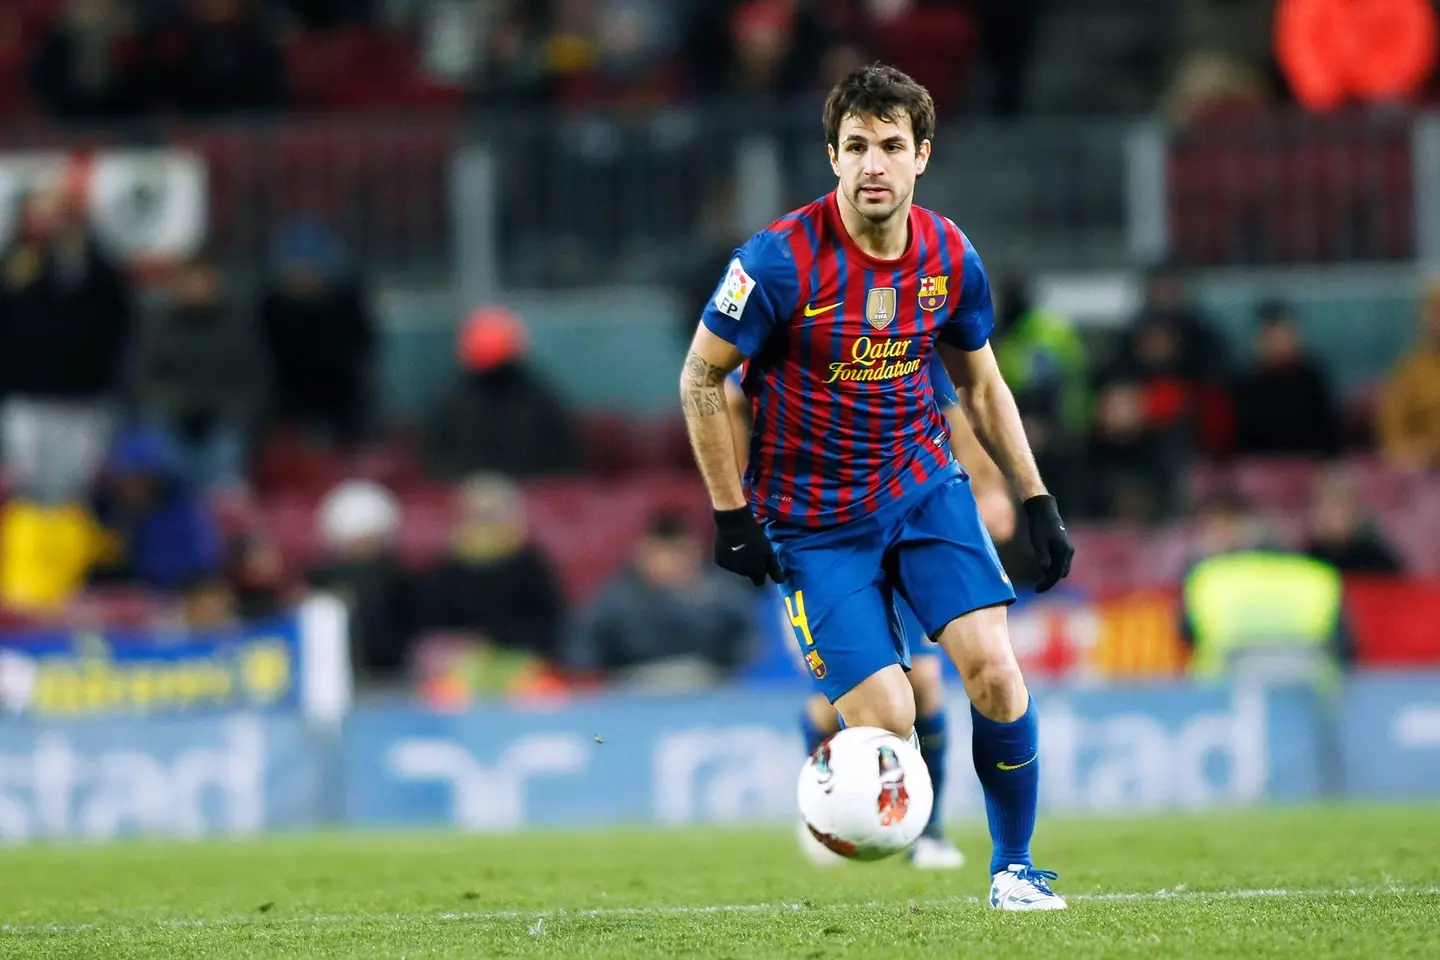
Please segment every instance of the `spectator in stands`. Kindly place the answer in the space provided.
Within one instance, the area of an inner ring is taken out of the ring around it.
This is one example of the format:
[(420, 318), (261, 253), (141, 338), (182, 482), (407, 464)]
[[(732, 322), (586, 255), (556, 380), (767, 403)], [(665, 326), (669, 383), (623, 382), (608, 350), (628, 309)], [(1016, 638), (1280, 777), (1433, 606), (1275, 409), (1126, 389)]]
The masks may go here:
[(134, 12), (124, 0), (68, 0), (45, 34), (28, 65), (29, 83), (49, 113), (63, 119), (108, 119), (133, 115), (151, 104), (153, 89), (145, 50), (136, 27)]
[(348, 481), (334, 488), (323, 500), (319, 513), (319, 530), (324, 552), (324, 561), (309, 574), (309, 584), (315, 589), (335, 594), (348, 606), (352, 663), (358, 679), (380, 682), (403, 680), (415, 624), (413, 583), (398, 556), (396, 540), (401, 520), (400, 504), (388, 489), (367, 481)]
[(1384, 456), (1393, 465), (1404, 468), (1440, 467), (1440, 277), (1435, 277), (1426, 286), (1422, 304), (1420, 343), (1401, 361), (1384, 386), (1378, 413), (1378, 430)]
[(769, 96), (788, 98), (807, 91), (814, 84), (815, 67), (824, 55), (827, 39), (824, 24), (813, 4), (750, 0), (734, 5), (724, 13), (727, 22), (723, 28), (728, 37), (729, 90), (745, 96)]
[(11, 489), (29, 498), (53, 502), (77, 500), (84, 493), (109, 445), (113, 411), (130, 336), (131, 290), (123, 274), (91, 235), (82, 206), (79, 184), (39, 191), (25, 201), (18, 237), (0, 263), (0, 382), (6, 397), (0, 416), (0, 438)]
[(678, 515), (662, 514), (654, 520), (646, 537), (637, 545), (632, 563), (613, 580), (583, 614), (568, 643), (564, 662), (573, 669), (603, 672), (611, 683), (663, 689), (695, 689), (712, 685), (728, 678), (752, 652), (755, 636), (756, 601), (751, 592), (707, 563), (701, 545)]
[(475, 72), (472, 80), (477, 108), (508, 109), (519, 110), (543, 104), (550, 94), (549, 73), (540, 20), (540, 11), (521, 3), (496, 4), (490, 11), (486, 29), (477, 42)]
[(449, 556), (422, 576), (418, 592), (419, 619), (424, 629), (463, 632), (500, 647), (554, 660), (558, 654), (559, 629), (564, 613), (563, 597), (553, 569), (544, 554), (529, 541), (523, 496), (516, 484), (497, 474), (472, 476), (459, 490), (462, 512)]
[(376, 328), (358, 281), (348, 273), (340, 243), (326, 227), (310, 220), (288, 224), (277, 236), (274, 251), (274, 276), (258, 310), (275, 391), (274, 413), (281, 422), (319, 431), (322, 438), (348, 446), (366, 435), (376, 349)]
[(1207, 498), (1196, 510), (1195, 523), (1197, 534), (1193, 559), (1195, 562), (1214, 556), (1258, 550), (1272, 545), (1269, 530), (1264, 520), (1255, 513), (1244, 499), (1232, 492), (1222, 491)]
[(206, 115), (268, 111), (282, 107), (285, 95), (284, 65), (275, 33), (254, 0), (189, 0), (187, 12), (166, 45), (173, 53), (165, 86), (179, 107), (189, 114)]
[(1191, 301), (1183, 275), (1165, 264), (1150, 270), (1144, 305), (1123, 340), (1119, 354), (1102, 382), (1126, 381), (1140, 388), (1147, 421), (1153, 429), (1184, 435), (1187, 444), (1217, 455), (1229, 451), (1233, 430), (1229, 388), (1229, 364), (1226, 344)]
[(1256, 113), (1267, 105), (1268, 95), (1262, 75), (1249, 64), (1228, 55), (1211, 51), (1200, 51), (1185, 58), (1167, 94), (1164, 107), (1166, 115), (1177, 124), (1193, 123), (1205, 119)]
[(1121, 380), (1107, 385), (1099, 396), (1094, 424), (1085, 461), (1084, 480), (1089, 481), (1084, 511), (1093, 516), (1148, 523), (1173, 515), (1179, 505), (1180, 477), (1191, 452), (1186, 434), (1162, 421), (1155, 421), (1147, 409), (1144, 388), (1138, 383)]
[(246, 532), (235, 538), (227, 550), (226, 579), (234, 599), (235, 616), (242, 622), (251, 622), (268, 618), (283, 612), (290, 600), (285, 582), (283, 559), (276, 545), (266, 536), (253, 532)]
[(1239, 378), (1235, 386), (1236, 433), (1235, 452), (1242, 455), (1302, 455), (1333, 456), (1340, 450), (1340, 415), (1327, 374), (1303, 349), (1297, 324), (1288, 305), (1277, 301), (1267, 301), (1258, 308), (1258, 341), (1255, 364)]
[(171, 285), (167, 299), (143, 324), (138, 338), (135, 377), (136, 396), (142, 411), (170, 434), (182, 458), (185, 474), (191, 483), (202, 489), (235, 487), (243, 483), (248, 438), (265, 404), (265, 380), (258, 339), (250, 322), (226, 295), (223, 277), (214, 263), (200, 255), (182, 267)]
[[(1137, 333), (1160, 326), (1173, 331), (1177, 341), (1173, 367), (1180, 376), (1195, 382), (1223, 383), (1229, 380), (1230, 362), (1229, 349), (1224, 338), (1193, 300), (1185, 274), (1177, 267), (1168, 263), (1159, 263), (1147, 271), (1143, 305), (1130, 330)], [(1137, 355), (1143, 347), (1143, 337), (1136, 336), (1127, 341), (1121, 361), (1144, 366), (1144, 358)]]
[(202, 496), (186, 481), (175, 451), (164, 434), (145, 426), (124, 428), (117, 437), (95, 496), (94, 514), (105, 533), (105, 547), (91, 575), (94, 581), (135, 585), (208, 606), (220, 580), (222, 560), (219, 530)]
[(1328, 563), (1345, 574), (1398, 575), (1404, 572), (1403, 565), (1395, 551), (1365, 514), (1358, 490), (1353, 480), (1342, 472), (1335, 471), (1318, 478), (1314, 492), (1310, 537), (1306, 551), (1310, 556)]
[[(868, 0), (864, 5), (866, 16), (862, 29), (879, 58), (911, 75), (931, 93), (938, 115), (946, 116), (961, 106), (969, 83), (979, 38), (975, 20), (968, 4), (924, 2), (920, 0)], [(1009, 0), (1012, 5), (1023, 7), (1026, 0)], [(807, 70), (813, 73), (812, 60), (807, 62)]]
[(428, 416), (425, 449), (429, 470), (438, 477), (457, 480), (472, 474), (491, 472), (514, 477), (570, 472), (580, 466), (580, 447), (570, 411), (528, 362), (526, 332), (518, 317), (505, 308), (490, 306), (475, 310), (462, 325), (458, 346), (461, 375)]
[(1085, 441), (1090, 402), (1085, 348), (1075, 327), (1063, 316), (1034, 304), (1027, 281), (1015, 275), (1002, 277), (996, 288), (996, 326), (992, 341), (998, 364), (1015, 397), (1043, 476), (1056, 478), (1050, 483), (1062, 503), (1070, 500), (1074, 490), (1075, 460)]
[(1353, 662), (1353, 646), (1347, 623), (1340, 572), (1326, 561), (1269, 547), (1265, 526), (1238, 498), (1224, 495), (1210, 499), (1200, 510), (1202, 556), (1185, 574), (1182, 586), (1181, 635), (1195, 649), (1191, 669), (1196, 677), (1213, 682), (1246, 663), (1285, 661), (1287, 674), (1303, 669), (1312, 678), (1326, 680), (1335, 667)]

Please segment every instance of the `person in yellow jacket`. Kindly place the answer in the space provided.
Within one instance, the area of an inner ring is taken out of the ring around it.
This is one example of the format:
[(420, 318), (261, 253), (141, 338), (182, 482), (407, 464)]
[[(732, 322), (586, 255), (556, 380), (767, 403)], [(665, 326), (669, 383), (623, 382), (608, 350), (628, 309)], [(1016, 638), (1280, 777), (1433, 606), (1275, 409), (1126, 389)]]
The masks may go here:
[(87, 507), (78, 503), (53, 504), (17, 497), (5, 503), (0, 510), (0, 603), (11, 609), (36, 614), (58, 611), (83, 587), (92, 565), (114, 549), (112, 538), (107, 537)]
[(1377, 428), (1382, 452), (1386, 460), (1397, 466), (1411, 468), (1440, 467), (1440, 275), (1429, 280), (1422, 301), (1420, 324), (1420, 343), (1400, 363), (1384, 385), (1378, 409)]
[[(1266, 547), (1263, 527), (1237, 499), (1221, 497), (1208, 504), (1202, 514), (1202, 528), (1209, 554), (1189, 568), (1182, 585), (1182, 635), (1193, 647), (1191, 674), (1201, 680), (1218, 680), (1230, 674), (1237, 660), (1247, 653), (1318, 653), (1320, 662), (1338, 668), (1353, 662), (1353, 648), (1347, 627), (1341, 573), (1330, 563), (1297, 553)], [(1333, 670), (1321, 670), (1322, 675), (1333, 674)]]

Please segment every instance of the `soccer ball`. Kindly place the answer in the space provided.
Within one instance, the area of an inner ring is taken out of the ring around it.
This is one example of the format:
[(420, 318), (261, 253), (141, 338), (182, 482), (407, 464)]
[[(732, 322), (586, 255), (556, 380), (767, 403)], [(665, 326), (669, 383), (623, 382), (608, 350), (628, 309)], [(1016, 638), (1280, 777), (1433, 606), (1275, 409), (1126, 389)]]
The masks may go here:
[(929, 773), (916, 746), (886, 730), (874, 727), (850, 727), (825, 740), (804, 763), (796, 792), (800, 812), (810, 832), (831, 851), (854, 860), (870, 861), (888, 857), (909, 847), (920, 836), (930, 817), (935, 796)]

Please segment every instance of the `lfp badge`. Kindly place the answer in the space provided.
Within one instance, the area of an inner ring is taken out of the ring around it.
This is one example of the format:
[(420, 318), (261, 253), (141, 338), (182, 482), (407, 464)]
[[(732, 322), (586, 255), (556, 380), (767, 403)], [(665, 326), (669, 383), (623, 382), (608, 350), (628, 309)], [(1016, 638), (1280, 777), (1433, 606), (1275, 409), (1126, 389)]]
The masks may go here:
[(925, 276), (920, 278), (918, 289), (918, 299), (919, 305), (924, 311), (934, 312), (943, 307), (947, 299), (948, 275), (939, 275), (937, 276)]

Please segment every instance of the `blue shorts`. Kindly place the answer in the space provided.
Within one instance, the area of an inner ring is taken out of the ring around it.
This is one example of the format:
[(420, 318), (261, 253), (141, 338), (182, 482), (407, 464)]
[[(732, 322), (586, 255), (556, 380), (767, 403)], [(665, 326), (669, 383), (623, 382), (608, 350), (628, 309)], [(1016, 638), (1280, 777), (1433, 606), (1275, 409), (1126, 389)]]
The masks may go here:
[(781, 588), (785, 610), (807, 666), (822, 691), (832, 703), (870, 675), (894, 663), (908, 669), (912, 652), (935, 647), (930, 641), (953, 619), (980, 608), (1011, 603), (1017, 598), (980, 517), (967, 475), (950, 474), (867, 516), (829, 528), (811, 529), (770, 521), (764, 527), (788, 580)]

